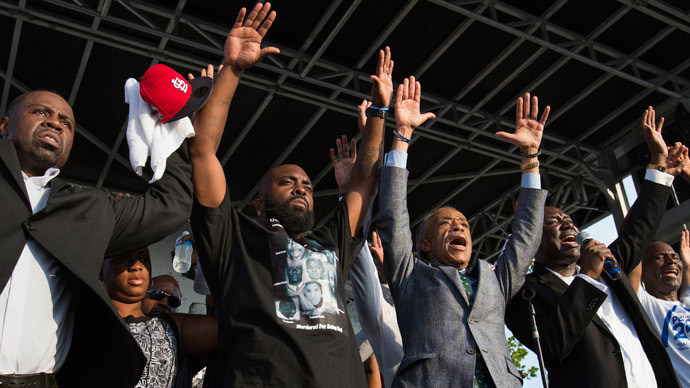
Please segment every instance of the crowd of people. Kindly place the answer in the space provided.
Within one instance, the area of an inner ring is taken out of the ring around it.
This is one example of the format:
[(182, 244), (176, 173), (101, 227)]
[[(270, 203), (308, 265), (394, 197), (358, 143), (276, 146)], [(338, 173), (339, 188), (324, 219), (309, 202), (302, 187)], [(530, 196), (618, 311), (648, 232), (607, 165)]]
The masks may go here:
[[(552, 387), (690, 387), (690, 232), (682, 232), (679, 253), (663, 241), (651, 241), (661, 220), (675, 176), (690, 180), (687, 146), (666, 144), (652, 106), (644, 112), (640, 126), (651, 156), (639, 194), (614, 242), (608, 246), (581, 234), (568, 213), (547, 204), (548, 191), (542, 189), (539, 168), (542, 135), (551, 110), (528, 92), (516, 100), (516, 130), (495, 134), (519, 148), (521, 186), (509, 237), (498, 259), (472, 258), (472, 235), (466, 215), (448, 204), (425, 215), (413, 238), (407, 205), (408, 153), (414, 130), (435, 115), (420, 112), (421, 84), (411, 75), (394, 88), (392, 50), (381, 49), (372, 81), (371, 99), (359, 105), (360, 144), (343, 136), (330, 151), (341, 200), (325, 224), (315, 227), (313, 187), (308, 173), (296, 165), (278, 165), (261, 178), (250, 216), (234, 208), (229, 193), (231, 185), (216, 155), (242, 72), (279, 49), (260, 45), (277, 16), (269, 3), (258, 3), (251, 11), (241, 10), (226, 39), (222, 67), (203, 69), (200, 80), (164, 79), (165, 91), (155, 90), (155, 83), (142, 79), (141, 96), (148, 104), (139, 106), (167, 124), (191, 115), (194, 135), (170, 153), (145, 194), (129, 196), (71, 184), (58, 177), (71, 151), (76, 125), (72, 108), (59, 94), (45, 90), (30, 91), (13, 100), (0, 120), (0, 201), (4, 215), (0, 228), (0, 386), (65, 387), (364, 387), (519, 387), (524, 378), (513, 362), (503, 329), (506, 325), (522, 343), (541, 354)], [(197, 266), (195, 289), (207, 296), (207, 308), (200, 314), (179, 313), (182, 296), (176, 280), (168, 275), (153, 277), (148, 247), (190, 221)], [(346, 305), (349, 280), (362, 333), (355, 333)], [(395, 123), (391, 147), (383, 154), (384, 121), (393, 109)], [(194, 94), (168, 105), (165, 93)], [(359, 349), (364, 337), (372, 349), (365, 357)], [(377, 199), (379, 212), (374, 218), (371, 208)], [(200, 89), (214, 84), (200, 100)], [(529, 324), (532, 308), (537, 325)]]

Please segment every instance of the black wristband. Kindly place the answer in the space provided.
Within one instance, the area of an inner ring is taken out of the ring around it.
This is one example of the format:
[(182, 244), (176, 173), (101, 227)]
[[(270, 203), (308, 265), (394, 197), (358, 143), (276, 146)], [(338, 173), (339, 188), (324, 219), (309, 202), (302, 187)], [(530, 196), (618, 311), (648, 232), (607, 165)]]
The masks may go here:
[(367, 108), (365, 112), (367, 117), (378, 117), (384, 119), (385, 119), (387, 115), (387, 110), (373, 109), (370, 107), (371, 108)]
[(540, 155), (541, 155), (542, 152), (541, 149), (537, 149), (539, 150), (536, 153), (532, 154), (527, 154), (520, 151), (520, 155), (521, 157), (530, 158), (536, 157)]

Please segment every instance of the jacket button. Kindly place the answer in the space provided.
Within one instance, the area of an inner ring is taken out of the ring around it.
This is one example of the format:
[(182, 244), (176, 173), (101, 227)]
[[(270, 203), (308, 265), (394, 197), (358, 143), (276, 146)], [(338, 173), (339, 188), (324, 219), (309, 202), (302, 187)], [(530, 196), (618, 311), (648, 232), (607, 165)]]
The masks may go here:
[(33, 231), (34, 231), (34, 229), (32, 225), (29, 221), (25, 221), (24, 224), (25, 229), (30, 232)]
[(474, 354), (475, 352), (476, 351), (472, 348), (468, 348), (470, 349), (467, 349), (467, 353), (470, 354)]
[(614, 356), (618, 356), (619, 353), (618, 352), (614, 350), (613, 352), (612, 350), (612, 355)]

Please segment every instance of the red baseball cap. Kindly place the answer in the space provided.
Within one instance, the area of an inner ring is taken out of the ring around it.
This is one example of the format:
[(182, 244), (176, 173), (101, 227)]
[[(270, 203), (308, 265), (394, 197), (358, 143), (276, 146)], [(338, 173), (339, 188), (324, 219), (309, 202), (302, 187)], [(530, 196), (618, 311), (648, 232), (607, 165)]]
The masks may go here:
[(190, 80), (186, 80), (182, 75), (165, 65), (157, 64), (146, 71), (140, 82), (140, 93), (143, 100), (157, 109), (162, 123), (179, 120), (190, 115), (203, 106), (210, 95), (213, 87), (213, 80), (209, 77), (201, 77)]

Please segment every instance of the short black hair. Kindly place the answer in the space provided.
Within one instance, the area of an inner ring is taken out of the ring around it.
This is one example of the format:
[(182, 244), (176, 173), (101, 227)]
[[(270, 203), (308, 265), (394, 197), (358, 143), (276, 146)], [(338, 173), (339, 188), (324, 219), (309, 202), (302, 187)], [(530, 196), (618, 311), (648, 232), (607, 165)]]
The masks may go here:
[(17, 106), (18, 106), (24, 101), (26, 97), (36, 92), (49, 92), (57, 95), (67, 101), (62, 94), (53, 90), (43, 89), (35, 89), (37, 90), (32, 90), (25, 92), (21, 94), (15, 98), (9, 103), (5, 112), (4, 116), (9, 116)]

